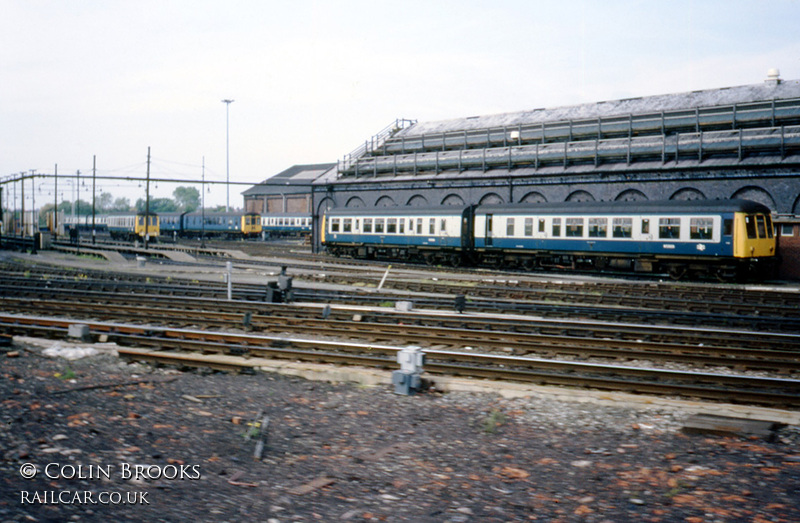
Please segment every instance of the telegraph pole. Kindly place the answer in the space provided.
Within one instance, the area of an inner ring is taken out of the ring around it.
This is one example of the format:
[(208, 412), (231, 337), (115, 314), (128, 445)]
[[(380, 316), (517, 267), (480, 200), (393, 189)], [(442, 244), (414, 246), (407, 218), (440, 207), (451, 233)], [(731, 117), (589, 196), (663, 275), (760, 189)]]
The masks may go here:
[(54, 238), (58, 238), (58, 175), (57, 164), (55, 164), (54, 174), (55, 178), (54, 201), (54, 211), (52, 224), (53, 228), (53, 232)]
[(38, 220), (36, 216), (35, 199), (35, 175), (36, 169), (30, 169), (31, 177), (31, 195), (32, 201), (31, 206), (31, 210), (32, 218), (31, 216), (32, 227), (31, 232), (34, 237), (38, 229)]
[(31, 174), (31, 196), (32, 200), (31, 209), (31, 222), (32, 227), (31, 231), (32, 243), (32, 254), (37, 254), (36, 240), (39, 227), (38, 218), (36, 213), (35, 200), (35, 169), (30, 170)]
[(149, 203), (150, 197), (149, 193), (150, 175), (150, 146), (148, 146), (147, 159), (146, 189), (145, 217), (145, 230), (144, 247), (146, 251), (148, 249), (149, 231), (149, 210), (150, 206)]
[(21, 180), (21, 200), (22, 226), (21, 237), (24, 238), (25, 236), (25, 186), (24, 182), (25, 178), (24, 176), (25, 172), (22, 172), (20, 182)]
[(202, 161), (202, 172), (201, 195), (201, 248), (205, 248), (204, 238), (205, 236), (205, 190), (204, 186), (205, 174), (205, 160), (203, 156)]
[(92, 244), (96, 243), (95, 215), (95, 186), (96, 178), (96, 155), (93, 155), (93, 169), (92, 190), (93, 194), (92, 205)]

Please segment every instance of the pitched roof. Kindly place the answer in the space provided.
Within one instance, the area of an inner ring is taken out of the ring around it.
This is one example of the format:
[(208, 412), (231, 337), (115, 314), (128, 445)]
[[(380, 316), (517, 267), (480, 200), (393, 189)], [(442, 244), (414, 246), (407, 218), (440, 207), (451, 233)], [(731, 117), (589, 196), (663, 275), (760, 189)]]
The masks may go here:
[(310, 186), (314, 180), (321, 176), (327, 171), (336, 166), (336, 163), (324, 163), (320, 164), (311, 164), (295, 165), (281, 172), (270, 177), (241, 193), (245, 196), (249, 196), (274, 193), (277, 187), (296, 186)]

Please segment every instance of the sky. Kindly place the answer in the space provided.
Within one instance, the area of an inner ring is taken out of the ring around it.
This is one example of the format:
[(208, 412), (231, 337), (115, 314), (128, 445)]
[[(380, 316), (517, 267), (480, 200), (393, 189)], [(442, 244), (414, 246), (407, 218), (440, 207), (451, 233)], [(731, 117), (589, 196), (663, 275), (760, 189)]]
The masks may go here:
[[(0, 0), (0, 181), (21, 172), (60, 175), (91, 174), (95, 158), (97, 176), (145, 178), (149, 147), (151, 178), (212, 181), (205, 193), (206, 206), (226, 205), (225, 179), (241, 184), (230, 186), (230, 207), (242, 207), (241, 191), (296, 164), (335, 162), (399, 118), (429, 121), (761, 83), (770, 68), (778, 68), (784, 80), (800, 80), (800, 0), (595, 0), (404, 0), (400, 2), (345, 0), (314, 1), (227, 0)], [(99, 180), (96, 190), (134, 201), (146, 194), (138, 182)], [(53, 179), (36, 179), (36, 207), (53, 200)], [(169, 197), (180, 182), (151, 184), (153, 197)], [(62, 179), (58, 199), (74, 199), (75, 187)], [(85, 186), (80, 198), (90, 199), (91, 186)]]

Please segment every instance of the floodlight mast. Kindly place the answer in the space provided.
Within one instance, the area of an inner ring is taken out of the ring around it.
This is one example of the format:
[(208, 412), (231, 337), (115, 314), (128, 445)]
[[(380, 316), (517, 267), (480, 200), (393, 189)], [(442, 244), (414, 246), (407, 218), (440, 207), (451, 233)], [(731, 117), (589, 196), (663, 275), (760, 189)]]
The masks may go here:
[(230, 104), (235, 101), (232, 99), (223, 99), (222, 102), (226, 104), (226, 212), (230, 212), (230, 204), (229, 200), (230, 196), (230, 191), (229, 160), (229, 110)]

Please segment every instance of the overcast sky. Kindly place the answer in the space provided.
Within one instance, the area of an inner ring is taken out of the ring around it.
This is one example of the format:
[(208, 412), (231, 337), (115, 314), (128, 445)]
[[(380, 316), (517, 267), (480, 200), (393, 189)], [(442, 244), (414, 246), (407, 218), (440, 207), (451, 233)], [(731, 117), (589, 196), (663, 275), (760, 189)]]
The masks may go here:
[[(255, 183), (296, 164), (334, 162), (399, 117), (429, 121), (695, 90), (762, 83), (769, 68), (780, 68), (782, 79), (800, 80), (800, 0), (575, 1), (493, 0), (313, 1), (93, 0), (0, 0), (0, 178), (34, 169), (39, 173), (52, 173), (57, 163), (59, 174), (90, 173), (94, 154), (99, 175), (145, 177), (147, 148), (152, 147), (151, 177), (200, 179), (204, 157), (206, 180), (226, 180), (226, 99), (235, 100), (229, 107), (230, 180)], [(145, 193), (136, 183), (103, 182), (99, 189), (134, 201)], [(207, 194), (206, 205), (225, 204), (225, 186), (216, 186)], [(53, 199), (51, 181), (42, 181), (37, 197), (37, 206)], [(231, 205), (241, 206), (243, 186), (231, 187)], [(159, 184), (156, 197), (170, 196), (175, 184)], [(61, 183), (58, 191), (71, 200), (69, 185)]]

